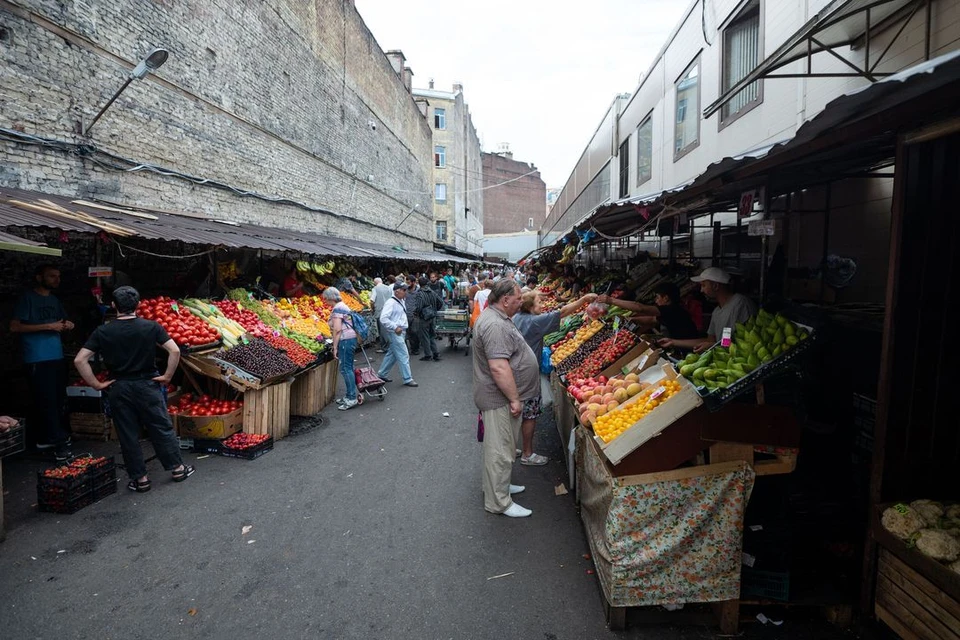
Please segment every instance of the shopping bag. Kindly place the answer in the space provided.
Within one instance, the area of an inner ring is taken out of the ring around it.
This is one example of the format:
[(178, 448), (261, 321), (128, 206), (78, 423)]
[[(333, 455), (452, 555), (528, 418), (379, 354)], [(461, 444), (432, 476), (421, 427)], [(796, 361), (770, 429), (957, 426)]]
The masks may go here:
[(477, 442), (483, 442), (484, 436), (484, 423), (482, 415), (482, 412), (478, 412), (477, 438)]
[(544, 409), (548, 408), (553, 404), (554, 400), (552, 393), (549, 376), (541, 375), (540, 377), (541, 399), (541, 408)]
[(542, 374), (549, 375), (553, 371), (553, 367), (551, 361), (551, 355), (552, 353), (549, 347), (544, 347), (541, 354), (540, 366), (540, 370)]

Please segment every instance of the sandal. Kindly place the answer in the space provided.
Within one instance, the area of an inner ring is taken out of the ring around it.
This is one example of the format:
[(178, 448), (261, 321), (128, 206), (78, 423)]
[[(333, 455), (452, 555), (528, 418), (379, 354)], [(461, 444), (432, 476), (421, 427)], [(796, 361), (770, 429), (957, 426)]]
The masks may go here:
[(146, 481), (130, 480), (127, 486), (128, 489), (135, 492), (143, 493), (149, 491), (151, 488), (151, 482), (148, 478)]
[(195, 467), (191, 465), (183, 464), (181, 470), (172, 472), (172, 477), (173, 481), (177, 482), (181, 482), (187, 479), (191, 475), (195, 472)]

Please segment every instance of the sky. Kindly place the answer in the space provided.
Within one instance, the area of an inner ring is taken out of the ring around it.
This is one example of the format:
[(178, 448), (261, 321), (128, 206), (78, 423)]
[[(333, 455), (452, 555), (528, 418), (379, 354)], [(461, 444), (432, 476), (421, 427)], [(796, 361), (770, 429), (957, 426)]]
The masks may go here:
[(594, 0), (588, 3), (539, 0), (490, 0), (459, 2), (442, 2), (422, 0), (354, 0), (358, 11), (383, 51), (401, 49), (414, 73), (414, 88), (426, 88), (433, 77), (436, 89), (451, 91), (453, 83), (461, 82), (484, 151), (496, 151), (499, 143), (508, 142), (515, 160), (535, 164), (548, 188), (562, 187), (617, 93), (632, 93), (690, 4), (688, 0)]

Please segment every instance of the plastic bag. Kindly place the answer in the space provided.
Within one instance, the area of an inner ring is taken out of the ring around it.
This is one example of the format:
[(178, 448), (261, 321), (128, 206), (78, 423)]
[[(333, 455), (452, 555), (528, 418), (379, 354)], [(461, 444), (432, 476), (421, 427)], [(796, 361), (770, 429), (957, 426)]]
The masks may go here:
[(553, 366), (551, 362), (551, 351), (549, 347), (544, 347), (541, 354), (540, 366), (540, 370), (542, 374), (549, 375), (553, 370)]
[(587, 316), (594, 320), (598, 319), (605, 315), (608, 309), (608, 305), (601, 303), (594, 302), (587, 306), (585, 312)]

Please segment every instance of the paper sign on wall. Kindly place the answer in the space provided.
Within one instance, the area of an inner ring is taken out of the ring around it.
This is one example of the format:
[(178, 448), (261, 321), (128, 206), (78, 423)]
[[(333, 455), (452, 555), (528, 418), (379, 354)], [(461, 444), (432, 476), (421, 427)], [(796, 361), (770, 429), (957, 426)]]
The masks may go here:
[(749, 223), (748, 228), (748, 236), (771, 236), (775, 235), (776, 227), (774, 220), (763, 220), (759, 221), (754, 221)]
[(109, 277), (113, 276), (113, 268), (109, 266), (92, 266), (88, 268), (88, 277)]

